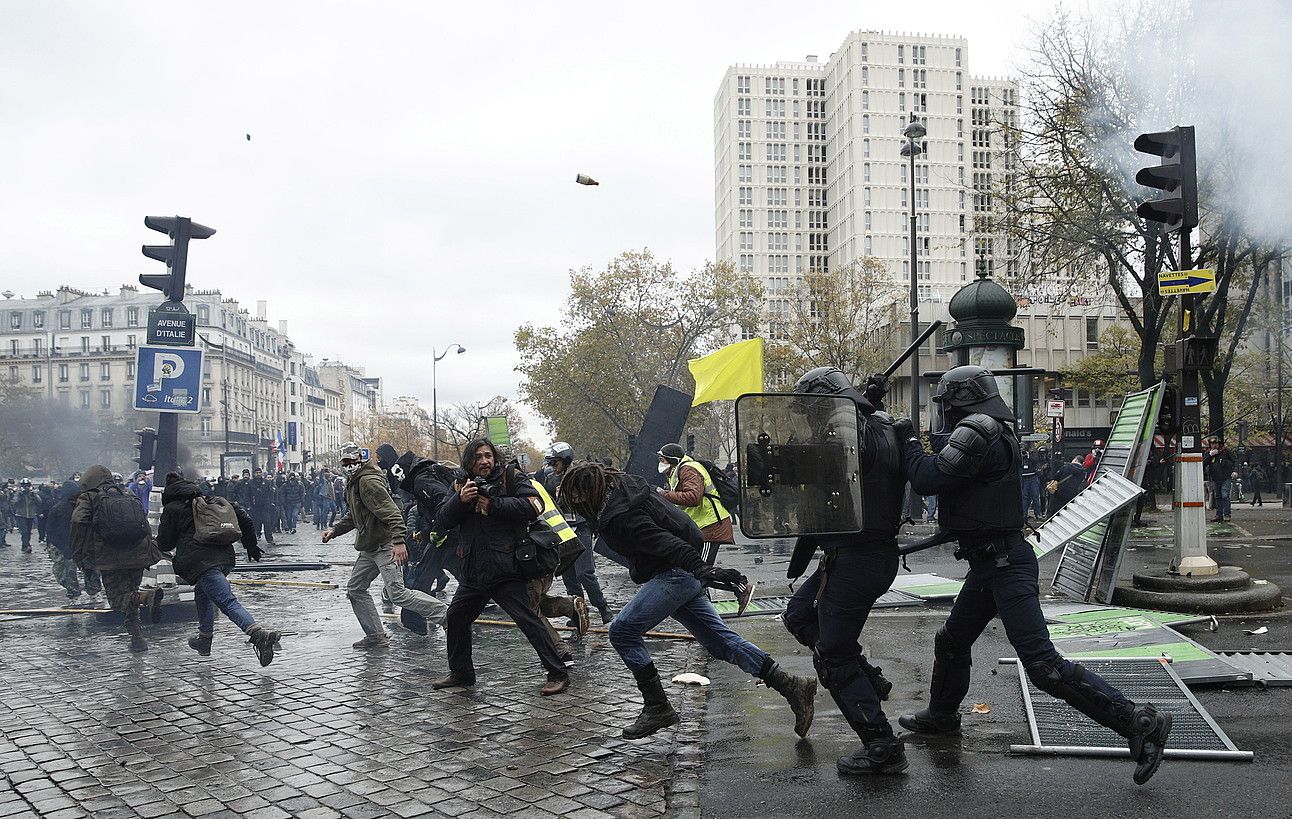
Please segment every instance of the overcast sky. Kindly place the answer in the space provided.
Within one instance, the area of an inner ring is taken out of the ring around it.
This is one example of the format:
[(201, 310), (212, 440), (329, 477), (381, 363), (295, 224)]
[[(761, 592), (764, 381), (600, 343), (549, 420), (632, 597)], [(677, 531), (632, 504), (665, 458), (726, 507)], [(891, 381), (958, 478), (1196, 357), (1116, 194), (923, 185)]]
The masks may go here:
[[(139, 245), (165, 241), (142, 226), (144, 214), (185, 214), (220, 231), (190, 252), (189, 283), (218, 288), (254, 312), (256, 300), (268, 300), (270, 321), (287, 320), (292, 340), (318, 358), (344, 359), (384, 378), (387, 397), (412, 394), (431, 404), (431, 348), (462, 342), (470, 352), (441, 363), (440, 400), (473, 401), (517, 391), (512, 334), (520, 323), (556, 321), (571, 267), (600, 266), (620, 250), (647, 247), (686, 270), (713, 255), (712, 102), (728, 64), (827, 57), (852, 29), (957, 33), (970, 39), (969, 70), (976, 74), (1009, 74), (1033, 18), (1044, 14), (1050, 2), (817, 3), (809, 9), (785, 2), (585, 3), (80, 2), (0, 0), (0, 287), (29, 295), (64, 283), (84, 289), (115, 288), (161, 266), (140, 256)], [(578, 171), (602, 181), (597, 189), (573, 184)]]

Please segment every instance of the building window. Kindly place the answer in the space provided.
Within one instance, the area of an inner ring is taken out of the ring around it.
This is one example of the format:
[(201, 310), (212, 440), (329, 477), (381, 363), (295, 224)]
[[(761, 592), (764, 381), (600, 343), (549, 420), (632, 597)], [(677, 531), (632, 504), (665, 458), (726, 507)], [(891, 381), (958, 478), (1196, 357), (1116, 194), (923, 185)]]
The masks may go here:
[(32, 314), (32, 323), (34, 328), (39, 329), (43, 329), (45, 326), (45, 313), (42, 311), (37, 311)]
[(90, 380), (90, 367), (88, 363), (81, 363), (79, 366), (79, 380), (83, 382)]
[(904, 92), (899, 92), (898, 99), (898, 105), (899, 111), (904, 112), (906, 111), (906, 96)]
[(80, 327), (84, 329), (92, 327), (92, 321), (93, 311), (89, 308), (85, 308), (81, 310), (80, 318), (81, 320)]
[(869, 110), (870, 105), (869, 92), (863, 90), (861, 98), (861, 104), (862, 110)]
[(90, 338), (87, 336), (81, 336), (81, 350), (82, 354), (89, 354), (90, 350)]
[(100, 381), (107, 381), (111, 379), (111, 365), (108, 363), (102, 363), (100, 366)]
[(863, 86), (869, 85), (869, 72), (868, 67), (864, 66), (861, 69), (861, 81)]
[(746, 142), (740, 142), (738, 145), (738, 160), (743, 161), (752, 161), (752, 143)]
[(741, 232), (739, 235), (739, 245), (741, 250), (753, 250), (753, 232)]
[(897, 64), (904, 64), (904, 53), (905, 53), (903, 45), (897, 45)]
[(864, 42), (860, 44), (860, 58), (861, 62), (868, 62), (868, 43)]
[(12, 330), (17, 330), (21, 329), (22, 323), (22, 313), (14, 310), (11, 314), (10, 326)]
[(111, 409), (111, 390), (100, 390), (100, 407), (104, 409)]
[(900, 88), (905, 88), (905, 70), (899, 68), (897, 75), (897, 86)]
[(19, 367), (15, 365), (11, 365), (9, 368), (9, 379), (10, 383), (18, 383), (20, 377), (19, 374)]
[(135, 376), (135, 362), (131, 361), (127, 362), (126, 369), (126, 376), (127, 380), (133, 380)]
[(752, 106), (751, 99), (744, 97), (737, 98), (737, 107), (736, 109), (738, 117), (747, 117), (751, 116)]
[(741, 187), (738, 189), (739, 205), (753, 205), (753, 187)]
[(207, 416), (203, 416), (200, 420), (200, 431), (203, 436), (209, 436), (212, 432), (212, 422), (211, 418)]
[(736, 77), (737, 94), (747, 94), (751, 93), (751, 80), (749, 76), (742, 76), (744, 75)]
[(88, 410), (90, 406), (90, 390), (80, 390), (79, 393), (80, 408)]
[(863, 163), (863, 182), (870, 182), (871, 167), (870, 163)]
[(750, 139), (752, 134), (752, 125), (750, 120), (738, 120), (737, 125), (737, 136), (741, 139)]
[(112, 350), (111, 336), (104, 335), (106, 336), (101, 336), (101, 350), (104, 352), (108, 352)]
[(65, 330), (71, 329), (71, 310), (64, 310), (59, 312), (59, 323), (60, 329)]
[(739, 266), (740, 272), (747, 273), (753, 273), (753, 258), (752, 254), (740, 254), (739, 259)]
[(20, 354), (20, 341), (17, 339), (12, 339), (10, 342), (10, 355), (16, 357)]
[(137, 336), (134, 334), (128, 334), (127, 337), (127, 350), (134, 350), (137, 346)]
[(1086, 318), (1086, 345), (1087, 349), (1097, 349), (1099, 345), (1099, 321), (1096, 316), (1095, 318)]
[(197, 308), (197, 322), (202, 325), (209, 325), (209, 306), (205, 304), (199, 304)]
[(954, 62), (956, 67), (961, 67), (962, 64), (961, 59), (961, 49), (957, 47), (954, 51)]
[(111, 328), (113, 325), (113, 308), (102, 308), (101, 313), (101, 326), (105, 328)]
[(60, 363), (58, 366), (58, 381), (61, 383), (66, 383), (69, 379), (69, 368), (67, 363)]
[(862, 118), (862, 130), (863, 134), (870, 134), (870, 116), (866, 113)]
[(37, 384), (41, 383), (43, 374), (41, 365), (36, 364), (32, 366), (32, 379), (33, 383)]
[(126, 320), (127, 326), (134, 327), (140, 326), (140, 311), (138, 307), (128, 307), (126, 311)]

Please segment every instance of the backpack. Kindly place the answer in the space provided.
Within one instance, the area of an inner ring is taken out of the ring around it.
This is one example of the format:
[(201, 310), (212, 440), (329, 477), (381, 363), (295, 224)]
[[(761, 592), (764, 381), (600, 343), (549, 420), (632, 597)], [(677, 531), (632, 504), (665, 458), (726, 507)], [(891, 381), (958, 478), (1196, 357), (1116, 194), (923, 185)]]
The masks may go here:
[(717, 493), (717, 498), (726, 509), (734, 515), (738, 513), (740, 502), (740, 494), (738, 488), (726, 473), (719, 469), (715, 463), (706, 459), (692, 458), (708, 472), (710, 480)]
[(216, 546), (230, 546), (241, 539), (242, 533), (235, 508), (227, 499), (218, 497), (205, 498), (200, 496), (192, 500), (192, 510), (194, 525), (194, 540), (197, 544)]
[(124, 549), (132, 547), (142, 540), (151, 537), (151, 528), (142, 505), (137, 497), (118, 486), (111, 486), (100, 490), (92, 505), (92, 526), (95, 533), (109, 548)]

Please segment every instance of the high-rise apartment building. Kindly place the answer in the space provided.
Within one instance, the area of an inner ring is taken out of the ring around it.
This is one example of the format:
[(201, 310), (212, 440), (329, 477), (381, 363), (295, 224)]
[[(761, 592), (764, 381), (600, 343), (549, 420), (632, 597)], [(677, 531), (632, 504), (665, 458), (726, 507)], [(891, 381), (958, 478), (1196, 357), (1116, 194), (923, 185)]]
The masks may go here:
[(909, 283), (910, 164), (901, 154), (904, 127), (913, 113), (928, 130), (914, 169), (919, 298), (926, 301), (945, 301), (981, 268), (1016, 278), (1018, 261), (1011, 242), (994, 229), (993, 221), (1002, 211), (999, 193), (1010, 186), (1013, 164), (1006, 130), (1017, 121), (1017, 88), (1011, 80), (971, 76), (968, 43), (964, 38), (854, 31), (825, 63), (810, 55), (802, 62), (732, 66), (725, 74), (715, 98), (715, 195), (716, 257), (758, 277), (767, 288), (768, 336), (776, 338), (805, 273), (837, 271), (868, 256), (882, 262), (896, 283)]

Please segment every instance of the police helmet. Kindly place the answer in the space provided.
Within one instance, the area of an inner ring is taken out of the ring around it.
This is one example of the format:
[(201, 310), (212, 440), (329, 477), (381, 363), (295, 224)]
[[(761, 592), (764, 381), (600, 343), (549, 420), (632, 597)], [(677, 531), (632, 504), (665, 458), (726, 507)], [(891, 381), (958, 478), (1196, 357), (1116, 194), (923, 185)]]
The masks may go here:
[(945, 372), (930, 399), (937, 405), (940, 415), (945, 416), (948, 409), (962, 410), (965, 414), (981, 413), (1005, 422), (1016, 422), (1016, 416), (1001, 397), (996, 379), (988, 369), (976, 365), (962, 365)]
[(840, 369), (833, 367), (818, 367), (810, 370), (801, 376), (795, 384), (793, 392), (798, 393), (836, 394), (852, 389), (853, 385), (847, 375)]
[(28, 478), (22, 478), (19, 482), (19, 486), (24, 487), (31, 487), (33, 482)]
[(563, 461), (568, 464), (573, 462), (574, 454), (572, 447), (566, 442), (559, 441), (553, 443), (548, 449), (544, 456), (545, 463), (549, 465), (556, 461)]

